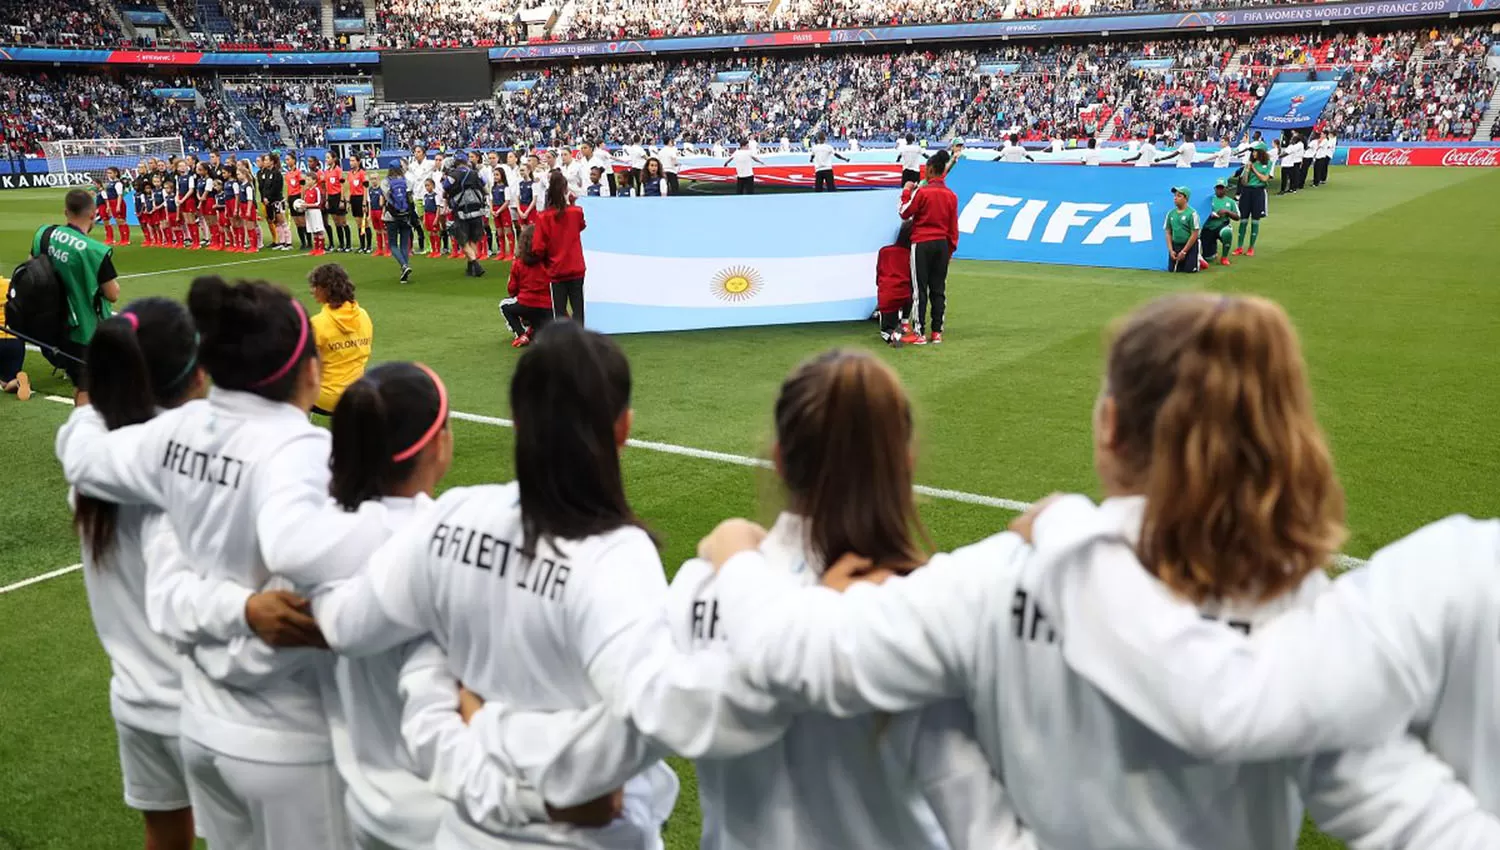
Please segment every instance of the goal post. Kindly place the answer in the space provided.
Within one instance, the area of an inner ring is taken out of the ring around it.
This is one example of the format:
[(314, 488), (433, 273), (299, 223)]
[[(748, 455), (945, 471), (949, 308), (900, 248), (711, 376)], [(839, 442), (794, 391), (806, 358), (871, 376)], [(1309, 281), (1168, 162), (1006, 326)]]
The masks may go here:
[(73, 139), (42, 142), (50, 174), (61, 175), (70, 182), (82, 184), (97, 176), (102, 177), (109, 167), (119, 168), (122, 175), (133, 175), (141, 161), (153, 157), (164, 159), (185, 154), (181, 136), (124, 139)]

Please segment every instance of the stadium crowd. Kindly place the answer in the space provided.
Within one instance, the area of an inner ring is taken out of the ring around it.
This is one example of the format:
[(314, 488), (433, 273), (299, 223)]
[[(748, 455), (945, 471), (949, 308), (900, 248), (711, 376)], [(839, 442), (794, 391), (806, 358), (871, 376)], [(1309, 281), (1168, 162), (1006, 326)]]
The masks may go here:
[(212, 94), (212, 82), (196, 78), (164, 78), (135, 74), (65, 73), (54, 71), (23, 74), (0, 73), (0, 124), (6, 145), (23, 154), (40, 155), (42, 140), (111, 137), (117, 138), (182, 136), (186, 146), (202, 149), (232, 149), (245, 146), (246, 137), (240, 125), (221, 101), (208, 97), (199, 103), (164, 99), (152, 93), (158, 87), (195, 87), (203, 95)]
[[(226, 82), (225, 89), (242, 104), (248, 114), (260, 121), (262, 133), (296, 147), (321, 147), (324, 142), (324, 131), (328, 128), (349, 126), (354, 108), (354, 98), (334, 93), (335, 81), (326, 79), (308, 80), (257, 79)], [(285, 138), (276, 123), (277, 113), (290, 134)]]
[[(378, 0), (371, 32), (364, 35), (367, 45), (399, 48), (508, 45), (537, 41), (607, 40), (739, 32), (854, 27), (1028, 18), (1049, 18), (1118, 12), (1171, 11), (1269, 5), (1293, 0), (981, 0), (955, 5), (926, 0), (785, 0), (777, 5), (726, 0), (701, 3), (678, 0), (577, 0), (571, 3), (534, 0)], [(322, 34), (317, 5), (303, 2), (276, 4), (268, 0), (209, 0), (207, 9), (220, 7), (230, 32), (206, 32), (197, 0), (163, 0), (199, 47), (322, 49), (348, 47), (347, 34), (329, 41)], [(105, 0), (63, 0), (61, 5), (42, 7), (16, 0), (0, 0), (0, 41), (15, 44), (95, 45), (124, 43), (126, 39)], [(363, 18), (366, 10), (360, 0), (339, 0), (335, 16)], [(520, 14), (531, 7), (549, 9), (530, 33)], [(161, 42), (176, 42), (176, 34), (161, 34)], [(1295, 36), (1287, 40), (1290, 50), (1302, 42)]]
[[(1013, 43), (997, 49), (921, 50), (575, 64), (519, 73), (535, 79), (532, 87), (499, 91), (493, 101), (457, 107), (384, 103), (368, 116), (368, 124), (385, 128), (388, 144), (407, 148), (419, 139), (466, 147), (568, 142), (601, 137), (614, 144), (688, 140), (704, 146), (746, 137), (802, 143), (820, 131), (835, 139), (887, 144), (908, 133), (934, 140), (952, 136), (998, 139), (1017, 132), (1025, 139), (1127, 138), (1188, 133), (1201, 140), (1238, 134), (1279, 68), (1287, 65), (1348, 68), (1325, 114), (1326, 128), (1342, 139), (1416, 140), (1472, 137), (1495, 89), (1496, 73), (1485, 64), (1494, 37), (1485, 26), (1375, 33), (1283, 34), (1245, 38), (1218, 36), (1161, 41), (1072, 44)], [(3, 96), (18, 105), (3, 118), (12, 147), (27, 148), (69, 126), (73, 136), (175, 134), (179, 122), (192, 142), (226, 148), (243, 135), (205, 80), (203, 107), (164, 102), (149, 92), (161, 78), (69, 73), (67, 87), (56, 72), (20, 74)], [(270, 78), (248, 85), (228, 81), (228, 91), (265, 138), (300, 147), (321, 145), (324, 128), (349, 125), (354, 101), (333, 95), (331, 82)], [(62, 106), (70, 96), (91, 106), (79, 112)]]
[[(704, 145), (746, 137), (803, 141), (818, 132), (870, 142), (890, 142), (907, 133), (935, 139), (951, 135), (999, 139), (1015, 131), (1029, 140), (1092, 135), (1119, 138), (1186, 132), (1205, 140), (1239, 133), (1280, 65), (1350, 65), (1327, 119), (1339, 138), (1403, 139), (1471, 136), (1493, 90), (1495, 73), (1483, 67), (1490, 36), (1482, 27), (1439, 32), (1409, 32), (1390, 35), (1278, 36), (1249, 39), (1210, 37), (1187, 40), (1083, 45), (1009, 45), (1002, 49), (689, 60), (577, 65), (540, 71), (532, 88), (498, 93), (496, 102), (453, 110), (387, 104), (371, 121), (386, 128), (390, 143), (404, 147), (424, 138), (462, 146), (567, 141), (601, 136), (615, 143), (685, 139)], [(1139, 60), (1172, 59), (1170, 67), (1139, 67)], [(1414, 48), (1427, 44), (1424, 62), (1411, 63)]]
[(709, 2), (691, 2), (687, 0), (577, 0), (573, 17), (565, 27), (555, 27), (551, 35), (558, 40), (579, 41), (650, 37), (661, 37), (756, 31), (772, 28), (765, 14), (768, 4), (747, 3), (742, 0), (713, 0)]
[(24, 0), (0, 0), (0, 44), (42, 44), (77, 47), (121, 44), (127, 41), (123, 32), (115, 22), (115, 14), (107, 0), (62, 0), (56, 3), (41, 4)]
[(373, 42), (382, 46), (398, 49), (471, 45), (483, 46), (521, 43), (525, 41), (525, 28), (519, 18), (520, 6), (512, 0), (386, 0), (377, 5), (375, 32), (370, 34)]

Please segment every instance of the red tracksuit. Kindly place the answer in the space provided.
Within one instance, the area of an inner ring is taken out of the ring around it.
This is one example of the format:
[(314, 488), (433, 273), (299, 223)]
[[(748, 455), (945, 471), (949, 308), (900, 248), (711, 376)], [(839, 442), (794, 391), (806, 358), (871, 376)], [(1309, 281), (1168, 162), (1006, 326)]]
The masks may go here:
[(517, 303), (524, 307), (539, 308), (550, 310), (552, 306), (550, 279), (543, 265), (539, 263), (529, 265), (518, 261), (512, 263), (508, 285), (508, 294), (517, 299)]
[(587, 228), (583, 209), (576, 205), (570, 205), (559, 210), (546, 209), (539, 214), (535, 239), (535, 248), (539, 256), (545, 257), (545, 266), (552, 283), (581, 279), (585, 277), (586, 269), (580, 233)]
[(946, 302), (946, 278), (949, 262), (958, 245), (957, 198), (940, 177), (930, 179), (907, 198), (904, 193), (900, 216), (912, 221), (912, 265), (917, 301), (914, 330), (920, 336), (926, 329), (927, 306), (930, 299), (932, 307), (931, 333), (939, 334), (943, 331)]
[(533, 249), (536, 254), (545, 258), (544, 264), (552, 286), (552, 301), (555, 318), (570, 317), (580, 324), (584, 324), (584, 307), (583, 286), (586, 269), (580, 233), (586, 228), (583, 208), (571, 204), (558, 209), (548, 209), (539, 214)]
[(903, 313), (909, 308), (912, 299), (911, 252), (909, 248), (898, 245), (889, 245), (880, 249), (877, 262), (876, 279), (879, 312), (883, 314), (892, 313)]
[(551, 320), (553, 314), (551, 282), (543, 264), (539, 263), (528, 265), (518, 260), (512, 263), (508, 285), (508, 293), (516, 302), (502, 302), (502, 314), (518, 339), (516, 345), (522, 345), (529, 339), (529, 335)]

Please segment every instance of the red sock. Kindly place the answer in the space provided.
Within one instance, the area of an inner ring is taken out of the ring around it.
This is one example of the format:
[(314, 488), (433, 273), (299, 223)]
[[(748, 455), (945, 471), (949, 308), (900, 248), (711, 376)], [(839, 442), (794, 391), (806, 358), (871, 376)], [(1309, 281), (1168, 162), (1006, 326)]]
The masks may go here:
[(122, 244), (130, 244), (131, 237), (129, 224), (123, 221), (120, 224), (120, 229), (121, 235), (120, 239)]
[(107, 219), (104, 224), (106, 233), (106, 244), (113, 244), (115, 241), (114, 227)]

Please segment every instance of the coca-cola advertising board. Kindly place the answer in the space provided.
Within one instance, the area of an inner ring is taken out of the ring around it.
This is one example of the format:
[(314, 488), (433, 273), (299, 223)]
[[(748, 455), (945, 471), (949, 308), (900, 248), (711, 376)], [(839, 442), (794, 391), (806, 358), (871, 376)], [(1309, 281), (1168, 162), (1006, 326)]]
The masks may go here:
[(1349, 147), (1347, 164), (1353, 166), (1431, 166), (1454, 167), (1491, 167), (1500, 166), (1500, 145), (1493, 147), (1411, 147), (1389, 146), (1371, 147), (1353, 146)]

